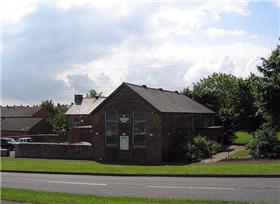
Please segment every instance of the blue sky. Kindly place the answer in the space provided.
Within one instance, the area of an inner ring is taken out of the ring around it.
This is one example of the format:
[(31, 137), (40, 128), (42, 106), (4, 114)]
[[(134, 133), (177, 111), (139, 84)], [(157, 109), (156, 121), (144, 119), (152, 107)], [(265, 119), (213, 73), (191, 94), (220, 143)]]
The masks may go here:
[(87, 1), (25, 1), (1, 1), (2, 29), (1, 33), (2, 41), (1, 74), (1, 105), (39, 104), (43, 100), (50, 99), (62, 103), (72, 103), (74, 93), (84, 93), (93, 88), (108, 95), (123, 81), (174, 90), (180, 90), (215, 72), (231, 73), (240, 77), (245, 77), (252, 73), (259, 74), (255, 66), (260, 63), (260, 57), (267, 57), (279, 42), (279, 11), (280, 3), (276, 1), (183, 1), (176, 2), (172, 1)]

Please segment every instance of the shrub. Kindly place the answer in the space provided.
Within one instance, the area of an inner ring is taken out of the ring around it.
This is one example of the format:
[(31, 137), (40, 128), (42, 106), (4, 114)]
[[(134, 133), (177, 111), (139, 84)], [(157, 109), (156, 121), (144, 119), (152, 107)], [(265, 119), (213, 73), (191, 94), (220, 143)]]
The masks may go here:
[(219, 152), (222, 148), (221, 145), (214, 141), (209, 139), (209, 138), (201, 136), (196, 136), (193, 141), (195, 146), (197, 147), (199, 152), (198, 159), (208, 158), (209, 157), (213, 154), (215, 154)]
[(193, 139), (194, 140), (189, 140), (183, 143), (178, 143), (180, 144), (175, 145), (171, 148), (170, 149), (168, 155), (170, 161), (181, 162), (179, 161), (189, 162), (196, 161), (202, 159), (207, 158), (221, 150), (222, 146), (216, 142), (211, 140), (206, 137), (198, 136)]
[(261, 127), (261, 129), (257, 130), (253, 136), (253, 138), (250, 142), (247, 147), (249, 151), (253, 158), (279, 158), (280, 156), (280, 142), (277, 137), (277, 134), (276, 129), (271, 126), (267, 124), (266, 124)]

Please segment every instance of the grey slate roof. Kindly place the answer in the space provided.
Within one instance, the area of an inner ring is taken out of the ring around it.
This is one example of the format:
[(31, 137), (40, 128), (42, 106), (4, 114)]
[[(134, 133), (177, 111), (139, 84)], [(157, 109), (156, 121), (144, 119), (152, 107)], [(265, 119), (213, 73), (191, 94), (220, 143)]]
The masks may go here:
[(42, 108), (38, 106), (31, 107), (17, 106), (10, 106), (8, 107), (2, 107), (0, 108), (1, 112), (1, 117), (14, 117), (12, 118), (18, 117), (22, 117), (20, 118), (27, 117), (31, 117)]
[(4, 131), (28, 131), (30, 130), (37, 124), (42, 120), (45, 120), (42, 118), (6, 118), (1, 121), (1, 130)]
[(128, 83), (123, 83), (126, 85), (139, 95), (150, 104), (161, 112), (178, 113), (201, 113), (214, 114), (215, 112), (199, 103), (186, 96), (183, 94), (165, 90), (146, 87), (132, 84)]
[(75, 104), (70, 107), (65, 114), (68, 115), (89, 115), (99, 104), (103, 102), (105, 98), (101, 97), (103, 98), (97, 98), (99, 99), (93, 98), (83, 98), (81, 105), (77, 105)]

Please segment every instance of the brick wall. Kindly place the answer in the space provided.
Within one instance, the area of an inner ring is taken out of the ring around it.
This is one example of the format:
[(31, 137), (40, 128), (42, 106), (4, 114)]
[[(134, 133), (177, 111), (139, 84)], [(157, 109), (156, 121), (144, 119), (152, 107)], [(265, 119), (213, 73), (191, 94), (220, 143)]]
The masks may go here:
[[(82, 142), (80, 141), (90, 142), (89, 136), (90, 132), (90, 129), (88, 128), (86, 129), (85, 127), (84, 129), (80, 128), (73, 127), (74, 119), (77, 118), (80, 120), (80, 124), (81, 126), (86, 125), (91, 125), (91, 120), (90, 115), (68, 115), (66, 116), (67, 128), (67, 135), (69, 142)], [(88, 135), (87, 137), (85, 136)]]
[(13, 137), (16, 141), (19, 138), (25, 137), (29, 137), (31, 138), (33, 142), (39, 142), (50, 143), (65, 142), (66, 140), (67, 139), (65, 134), (61, 132), (62, 133), (56, 134), (35, 134), (29, 135), (21, 134), (16, 136), (12, 136), (12, 139)]
[(22, 143), (16, 145), (15, 156), (17, 158), (37, 158), (58, 159), (68, 159), (87, 160), (91, 160), (93, 159), (93, 155), (92, 146), (88, 145), (73, 145), (69, 144), (47, 143)]

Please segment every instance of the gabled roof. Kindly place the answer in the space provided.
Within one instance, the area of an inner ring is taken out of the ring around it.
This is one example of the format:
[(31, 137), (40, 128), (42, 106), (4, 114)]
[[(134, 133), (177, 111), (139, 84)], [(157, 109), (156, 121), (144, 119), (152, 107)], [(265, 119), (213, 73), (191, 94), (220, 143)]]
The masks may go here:
[(6, 118), (1, 121), (1, 130), (4, 131), (28, 131), (30, 130), (37, 124), (41, 121), (45, 119), (41, 118)]
[(101, 97), (97, 99), (95, 98), (83, 98), (82, 103), (80, 105), (74, 104), (69, 108), (65, 114), (68, 115), (89, 115), (99, 104), (103, 102), (105, 98), (103, 97)]
[(41, 109), (41, 107), (37, 106), (30, 107), (20, 106), (9, 106), (7, 107), (2, 107), (0, 108), (1, 112), (1, 117), (20, 118), (27, 117), (31, 117)]
[(99, 109), (103, 105), (124, 86), (128, 87), (142, 99), (155, 109), (160, 112), (167, 113), (191, 113), (210, 114), (214, 114), (215, 112), (201, 104), (197, 102), (185, 95), (180, 93), (161, 89), (151, 88), (145, 86), (141, 86), (124, 82), (109, 96), (98, 106), (95, 110)]
[(125, 83), (126, 85), (139, 95), (150, 104), (161, 112), (178, 113), (207, 113), (212, 114), (215, 112), (190, 98), (183, 94), (176, 92), (161, 89), (149, 88), (145, 86), (141, 86), (127, 83)]

